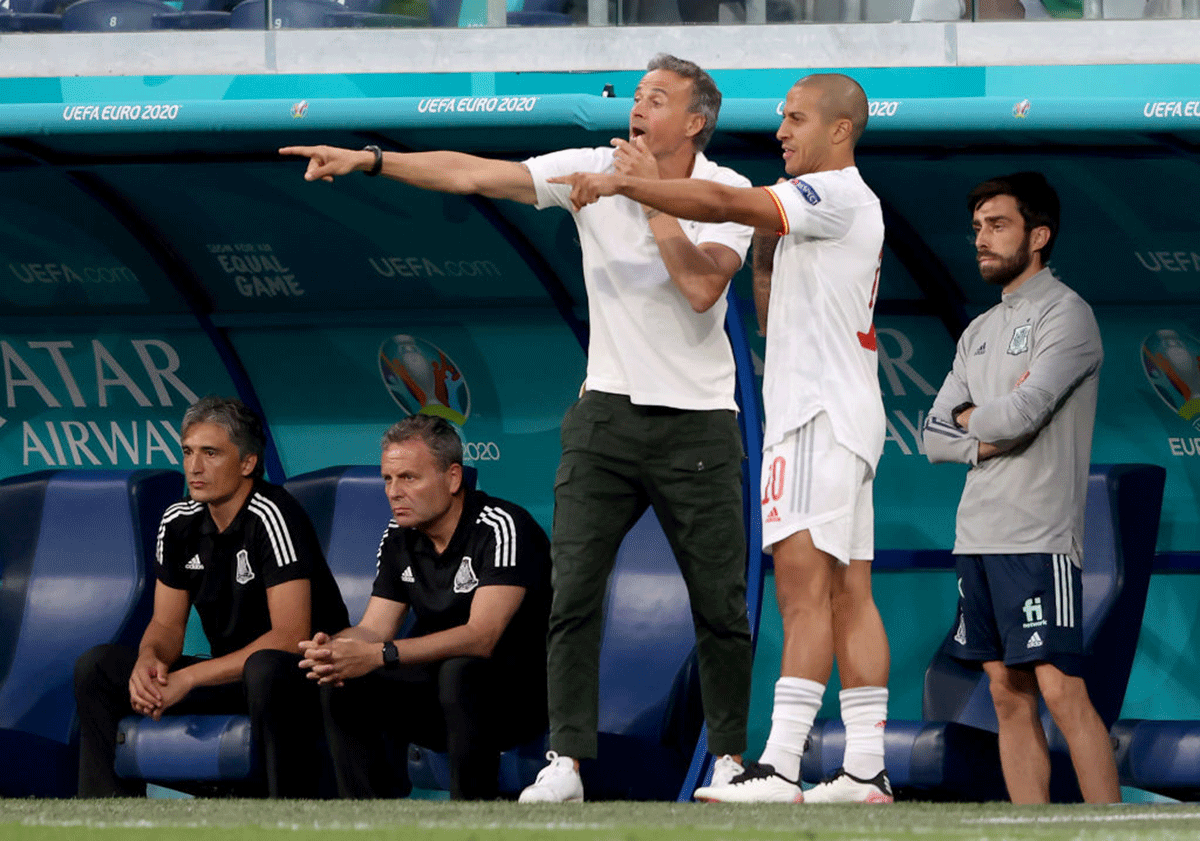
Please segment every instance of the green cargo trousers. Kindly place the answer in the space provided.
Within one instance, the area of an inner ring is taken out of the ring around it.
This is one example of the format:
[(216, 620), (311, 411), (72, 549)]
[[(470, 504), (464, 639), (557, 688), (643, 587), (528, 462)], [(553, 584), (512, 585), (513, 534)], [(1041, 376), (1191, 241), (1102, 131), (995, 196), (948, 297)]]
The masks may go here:
[(741, 475), (744, 453), (735, 413), (728, 410), (699, 411), (635, 405), (625, 395), (588, 391), (567, 411), (562, 424), (562, 459), (556, 477), (552, 540), (553, 596), (548, 637), (550, 749), (576, 759), (597, 757), (598, 671), (606, 588), (622, 538), (651, 505), (673, 550), (688, 590), (696, 633), (701, 693), (710, 750), (714, 755), (739, 754), (745, 749), (752, 666), (752, 653), (746, 601), (746, 552)]

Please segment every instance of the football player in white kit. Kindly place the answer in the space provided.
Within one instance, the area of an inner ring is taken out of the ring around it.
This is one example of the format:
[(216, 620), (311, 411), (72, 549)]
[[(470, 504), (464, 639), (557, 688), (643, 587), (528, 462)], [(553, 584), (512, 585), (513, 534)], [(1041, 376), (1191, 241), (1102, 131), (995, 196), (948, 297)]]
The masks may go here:
[[(868, 101), (858, 82), (838, 73), (801, 78), (788, 93), (778, 134), (789, 179), (767, 188), (734, 188), (711, 182), (652, 181), (621, 175), (575, 173), (560, 180), (573, 186), (572, 200), (578, 208), (606, 195), (620, 194), (677, 217), (706, 221), (738, 221), (758, 229), (757, 248), (774, 246), (774, 262), (756, 257), (755, 298), (767, 327), (764, 385), (766, 428), (764, 439), (762, 509), (764, 551), (773, 552), (778, 602), (784, 627), (781, 675), (776, 685), (771, 730), (763, 755), (727, 784), (697, 789), (696, 799), (726, 802), (892, 802), (892, 795), (883, 762), (883, 729), (886, 719), (889, 652), (886, 634), (871, 593), (870, 566), (873, 555), (873, 477), (886, 435), (873, 322), (884, 230), (879, 200), (860, 178), (853, 152), (868, 119)], [(798, 780), (801, 756), (836, 656), (843, 690), (839, 696), (847, 740), (843, 766), (833, 777), (803, 794)]]

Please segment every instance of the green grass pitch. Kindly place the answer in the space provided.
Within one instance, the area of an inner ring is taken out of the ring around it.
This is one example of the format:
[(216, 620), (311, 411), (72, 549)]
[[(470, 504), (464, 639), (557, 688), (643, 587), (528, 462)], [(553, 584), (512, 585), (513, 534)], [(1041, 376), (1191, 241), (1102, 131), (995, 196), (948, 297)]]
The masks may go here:
[(513, 803), (453, 803), (442, 801), (376, 801), (126, 800), (86, 801), (0, 799), (0, 841), (196, 841), (211, 838), (226, 841), (345, 841), (349, 839), (403, 838), (424, 841), (723, 841), (860, 841), (1004, 841), (1011, 838), (1044, 841), (1176, 841), (1200, 840), (1200, 805), (1163, 805), (1014, 807), (1006, 804), (931, 804), (901, 803), (889, 806), (720, 805), (622, 802), (524, 806)]

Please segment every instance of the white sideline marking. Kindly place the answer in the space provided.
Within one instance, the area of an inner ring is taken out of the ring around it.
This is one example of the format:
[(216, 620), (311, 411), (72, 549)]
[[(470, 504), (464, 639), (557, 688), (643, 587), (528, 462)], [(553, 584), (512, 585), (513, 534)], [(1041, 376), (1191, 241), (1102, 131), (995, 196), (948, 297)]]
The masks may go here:
[(962, 819), (964, 824), (1026, 824), (1049, 823), (1090, 823), (1123, 822), (1149, 820), (1191, 820), (1200, 819), (1200, 812), (1139, 812), (1131, 813), (1096, 815), (1075, 815), (983, 818)]

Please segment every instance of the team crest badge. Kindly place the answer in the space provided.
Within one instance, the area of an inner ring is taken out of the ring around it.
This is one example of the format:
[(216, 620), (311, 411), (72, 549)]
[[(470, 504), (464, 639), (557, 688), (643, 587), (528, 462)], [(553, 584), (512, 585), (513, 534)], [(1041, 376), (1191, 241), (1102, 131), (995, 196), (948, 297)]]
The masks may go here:
[(236, 556), (237, 568), (235, 578), (238, 584), (245, 585), (256, 577), (254, 572), (250, 565), (247, 551), (243, 549), (238, 551)]
[(1014, 329), (1007, 351), (1011, 355), (1019, 355), (1028, 352), (1032, 328), (1032, 324), (1025, 324)]
[(454, 593), (470, 593), (478, 586), (479, 582), (475, 574), (471, 565), (471, 558), (465, 555), (455, 576), (453, 587)]

